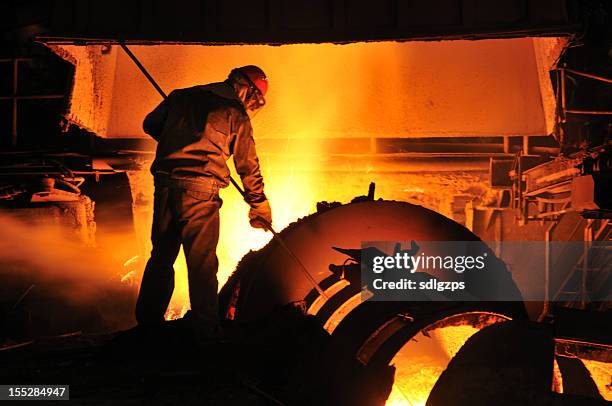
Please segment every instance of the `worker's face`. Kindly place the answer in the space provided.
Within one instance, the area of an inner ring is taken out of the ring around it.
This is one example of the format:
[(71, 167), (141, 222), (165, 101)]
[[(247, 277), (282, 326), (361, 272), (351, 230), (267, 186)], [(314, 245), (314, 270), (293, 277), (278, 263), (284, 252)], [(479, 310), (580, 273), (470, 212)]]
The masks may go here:
[(241, 85), (237, 92), (237, 93), (249, 115), (251, 119), (262, 109), (265, 104), (265, 100), (263, 96), (256, 87), (248, 84)]
[(249, 101), (248, 105), (247, 106), (247, 114), (249, 115), (250, 119), (252, 119), (262, 110), (263, 106), (264, 105), (257, 102)]

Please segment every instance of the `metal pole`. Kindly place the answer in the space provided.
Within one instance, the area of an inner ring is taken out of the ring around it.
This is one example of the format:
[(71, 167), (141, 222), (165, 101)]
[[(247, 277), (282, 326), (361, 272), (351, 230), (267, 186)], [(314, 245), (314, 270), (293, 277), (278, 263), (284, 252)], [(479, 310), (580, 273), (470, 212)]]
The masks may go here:
[(589, 78), (607, 83), (612, 83), (612, 79), (596, 75), (583, 72), (567, 68), (564, 68), (565, 71), (578, 75)]
[(545, 258), (544, 291), (544, 300), (542, 312), (538, 318), (538, 321), (543, 321), (550, 312), (550, 279), (552, 256), (551, 247), (552, 233), (557, 225), (559, 224), (559, 221), (552, 221), (549, 225), (545, 231)]
[(591, 243), (593, 239), (592, 226), (593, 228), (593, 219), (588, 219), (584, 231), (583, 259), (582, 267), (581, 282), (581, 307), (583, 310), (586, 308), (587, 292), (587, 288), (586, 284), (587, 280), (587, 275), (589, 263), (589, 251), (591, 247)]
[[(298, 266), (315, 289), (322, 297), (328, 300), (329, 297), (318, 284), (306, 267), (302, 262), (295, 254), (286, 244), (283, 239), (273, 228), (271, 224), (264, 219), (259, 217), (259, 221), (264, 224), (266, 229), (272, 233), (274, 237), (284, 250), (285, 250)], [(232, 183), (242, 196), (245, 201), (247, 201), (247, 197), (245, 193), (235, 180), (230, 177), (230, 180)]]
[(612, 115), (612, 111), (601, 111), (583, 110), (579, 110), (567, 109), (569, 110), (565, 110), (565, 113), (571, 114), (584, 115)]
[(18, 135), (17, 123), (18, 119), (18, 102), (17, 98), (18, 90), (18, 75), (19, 61), (16, 57), (13, 62), (13, 77), (12, 100), (12, 115), (11, 140), (11, 144), (14, 148), (17, 145)]
[(120, 41), (119, 44), (121, 47), (141, 71), (143, 74), (160, 94), (164, 99), (167, 99), (167, 95), (145, 68), (135, 56), (127, 46), (124, 41)]
[(265, 222), (267, 228), (273, 235), (279, 243), (299, 267), (311, 284), (324, 299), (329, 300), (329, 296), (324, 292), (302, 262), (300, 260), (286, 244), (280, 235), (273, 229), (269, 223)]
[(565, 84), (565, 69), (561, 69), (560, 71), (561, 75), (561, 123), (565, 123), (566, 121), (566, 105)]

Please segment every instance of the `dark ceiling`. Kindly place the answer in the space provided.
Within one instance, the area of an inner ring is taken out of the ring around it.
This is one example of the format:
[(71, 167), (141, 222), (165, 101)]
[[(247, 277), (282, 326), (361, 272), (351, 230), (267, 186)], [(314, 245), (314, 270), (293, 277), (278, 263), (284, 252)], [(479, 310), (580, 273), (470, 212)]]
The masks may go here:
[(568, 16), (565, 0), (352, 0), (237, 0), (233, 1), (187, 0), (169, 2), (160, 0), (121, 1), (117, 0), (56, 0), (53, 5), (47, 31), (39, 37), (45, 40), (55, 42), (126, 40), (133, 43), (162, 42), (221, 43), (255, 43), (278, 44), (309, 42), (346, 42), (380, 40), (439, 39), (468, 38), (491, 38), (542, 35), (558, 35), (571, 34), (575, 28)]

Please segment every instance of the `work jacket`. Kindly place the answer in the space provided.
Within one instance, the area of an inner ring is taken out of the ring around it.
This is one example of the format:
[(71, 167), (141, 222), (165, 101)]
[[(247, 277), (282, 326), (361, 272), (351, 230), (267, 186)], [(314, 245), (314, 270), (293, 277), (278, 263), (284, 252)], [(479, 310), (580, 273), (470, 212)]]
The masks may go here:
[(196, 177), (214, 182), (221, 188), (229, 186), (230, 172), (226, 162), (232, 154), (234, 162), (246, 193), (246, 200), (250, 203), (259, 203), (265, 200), (264, 185), (256, 152), (251, 123), (242, 103), (229, 83), (223, 82), (175, 90), (145, 118), (143, 125), (144, 131), (158, 141), (156, 156), (150, 171), (156, 176), (185, 177)]

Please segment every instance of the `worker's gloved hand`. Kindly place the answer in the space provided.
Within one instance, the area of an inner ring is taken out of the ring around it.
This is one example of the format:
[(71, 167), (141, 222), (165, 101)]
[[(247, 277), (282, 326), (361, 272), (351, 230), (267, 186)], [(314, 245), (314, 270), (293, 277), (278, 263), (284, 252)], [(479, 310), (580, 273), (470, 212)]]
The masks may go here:
[[(250, 225), (255, 228), (267, 229), (271, 225), (272, 221), (272, 215), (271, 208), (267, 199), (262, 202), (258, 203), (252, 203), (251, 208), (249, 212), (249, 217)], [(267, 226), (264, 221), (268, 223)]]

